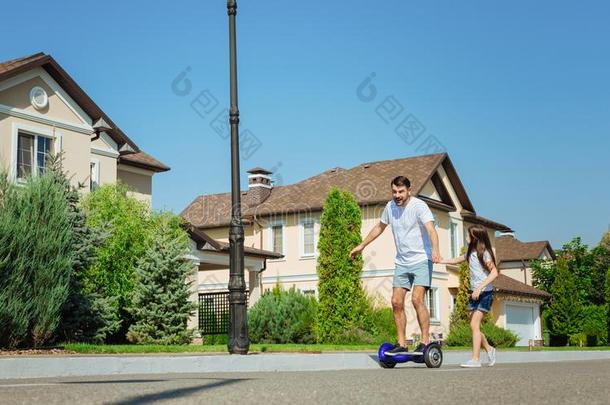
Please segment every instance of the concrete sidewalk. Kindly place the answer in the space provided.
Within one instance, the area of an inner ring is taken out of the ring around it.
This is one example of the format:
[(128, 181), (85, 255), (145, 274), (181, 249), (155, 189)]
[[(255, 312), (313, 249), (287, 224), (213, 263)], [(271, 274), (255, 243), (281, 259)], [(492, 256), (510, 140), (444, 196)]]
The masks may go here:
[[(0, 357), (0, 379), (60, 377), (145, 374), (188, 373), (254, 372), (297, 371), (348, 370), (379, 369), (376, 353), (325, 353), (319, 354), (287, 353), (250, 354), (246, 356), (221, 354), (181, 355), (99, 355), (22, 357), (18, 356), (8, 357)], [(610, 351), (585, 351), (503, 352), (499, 349), (497, 357), (498, 364), (507, 363), (563, 362), (568, 361), (610, 359)], [(470, 352), (462, 351), (444, 351), (444, 365), (456, 365), (470, 358)], [(426, 367), (412, 363), (403, 363), (396, 367)]]

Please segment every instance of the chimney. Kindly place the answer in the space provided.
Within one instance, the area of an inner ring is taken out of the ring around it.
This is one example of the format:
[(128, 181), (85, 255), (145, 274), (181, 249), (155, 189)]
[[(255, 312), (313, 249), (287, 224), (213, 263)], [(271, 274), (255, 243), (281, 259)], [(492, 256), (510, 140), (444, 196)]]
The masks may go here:
[(262, 168), (256, 167), (248, 171), (248, 183), (247, 206), (254, 206), (263, 203), (270, 195), (273, 187), (272, 185), (271, 176), (272, 172)]

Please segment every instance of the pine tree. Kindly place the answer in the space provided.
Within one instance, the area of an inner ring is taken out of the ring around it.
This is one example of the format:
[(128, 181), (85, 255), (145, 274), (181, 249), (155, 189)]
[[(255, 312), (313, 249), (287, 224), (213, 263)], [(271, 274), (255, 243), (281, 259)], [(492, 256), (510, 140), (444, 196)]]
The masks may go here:
[(159, 216), (156, 231), (152, 238), (147, 242), (145, 254), (141, 257), (136, 266), (138, 276), (133, 295), (133, 305), (129, 309), (133, 317), (134, 323), (130, 326), (127, 336), (128, 340), (135, 343), (176, 344), (185, 344), (191, 341), (192, 331), (187, 329), (187, 321), (193, 313), (196, 307), (190, 300), (190, 287), (192, 283), (189, 279), (195, 270), (194, 265), (184, 257), (189, 253), (188, 235), (180, 228), (180, 219), (167, 214)]
[(580, 332), (581, 327), (582, 309), (582, 304), (579, 298), (579, 294), (576, 282), (576, 276), (570, 271), (566, 262), (563, 258), (559, 258), (557, 264), (557, 274), (551, 288), (552, 299), (549, 307), (550, 319), (551, 323), (550, 327), (552, 334), (567, 338), (576, 333)]
[(467, 261), (460, 263), (459, 270), (459, 285), (454, 307), (450, 321), (450, 330), (462, 324), (468, 324), (469, 320), (469, 312), (467, 308), (470, 294), (470, 274), (468, 262)]
[(318, 246), (319, 254), (317, 266), (319, 301), (316, 319), (316, 329), (318, 342), (337, 342), (346, 331), (361, 329), (367, 329), (367, 303), (361, 280), (363, 262), (360, 257), (352, 261), (349, 257), (349, 252), (361, 242), (361, 212), (353, 196), (334, 187), (328, 194), (323, 211)]

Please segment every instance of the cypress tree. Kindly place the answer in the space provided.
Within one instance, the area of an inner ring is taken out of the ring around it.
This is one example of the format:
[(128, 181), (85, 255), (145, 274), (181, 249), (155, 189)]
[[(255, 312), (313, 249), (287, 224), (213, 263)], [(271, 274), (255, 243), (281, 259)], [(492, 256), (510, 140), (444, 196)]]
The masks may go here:
[(454, 307), (450, 320), (450, 330), (461, 324), (469, 324), (469, 312), (467, 308), (470, 294), (470, 276), (469, 265), (467, 261), (460, 263), (459, 270), (459, 285)]
[(361, 242), (361, 213), (356, 201), (350, 193), (333, 188), (328, 195), (323, 209), (318, 246), (319, 254), (317, 265), (319, 301), (316, 318), (316, 331), (318, 342), (336, 342), (341, 339), (341, 335), (348, 331), (367, 328), (367, 303), (361, 280), (363, 262), (361, 256), (352, 261), (349, 257), (349, 252)]
[(549, 308), (550, 319), (551, 323), (550, 328), (554, 335), (569, 339), (571, 335), (580, 332), (581, 327), (582, 309), (582, 304), (579, 299), (579, 292), (576, 283), (576, 276), (570, 271), (566, 262), (563, 258), (559, 258), (557, 262), (557, 273), (551, 288), (551, 292), (552, 296)]

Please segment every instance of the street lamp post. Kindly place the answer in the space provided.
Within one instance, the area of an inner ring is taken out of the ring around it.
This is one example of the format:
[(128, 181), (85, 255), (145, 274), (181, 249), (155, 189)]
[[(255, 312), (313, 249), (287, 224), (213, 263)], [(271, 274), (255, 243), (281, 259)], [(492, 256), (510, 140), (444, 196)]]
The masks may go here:
[(249, 349), (249, 341), (247, 327), (247, 314), (244, 272), (244, 233), (241, 216), (240, 168), (239, 159), (239, 116), (237, 90), (236, 36), (235, 21), (237, 10), (236, 0), (227, 0), (227, 7), (229, 19), (230, 78), (230, 102), (229, 119), (231, 134), (231, 176), (232, 210), (229, 234), (230, 248), (230, 276), (228, 288), (229, 292), (229, 332), (228, 351), (233, 354), (247, 354)]

